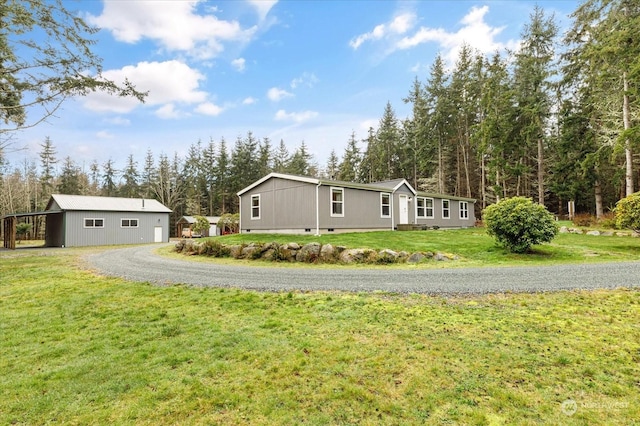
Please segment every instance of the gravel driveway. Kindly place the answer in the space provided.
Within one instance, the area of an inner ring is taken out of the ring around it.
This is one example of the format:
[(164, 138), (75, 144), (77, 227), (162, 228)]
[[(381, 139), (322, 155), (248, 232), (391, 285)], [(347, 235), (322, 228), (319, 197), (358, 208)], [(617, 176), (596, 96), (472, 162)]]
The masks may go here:
[(339, 267), (333, 270), (306, 268), (278, 268), (258, 266), (240, 266), (220, 265), (165, 258), (152, 253), (160, 246), (154, 244), (106, 251), (85, 257), (90, 266), (105, 275), (122, 277), (133, 281), (150, 282), (156, 284), (184, 284), (196, 286), (227, 287), (272, 291), (286, 291), (295, 290), (306, 291), (329, 290), (352, 291), (380, 291), (400, 293), (453, 294), (475, 294), (505, 292), (532, 292), (579, 289), (630, 287), (640, 287), (640, 262), (630, 262), (532, 267), (466, 268), (420, 270), (348, 268)]

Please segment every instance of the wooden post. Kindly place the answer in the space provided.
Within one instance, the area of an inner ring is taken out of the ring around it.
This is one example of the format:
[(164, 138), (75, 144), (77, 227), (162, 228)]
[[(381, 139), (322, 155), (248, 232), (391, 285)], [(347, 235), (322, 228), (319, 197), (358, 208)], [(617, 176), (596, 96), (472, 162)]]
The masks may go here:
[(5, 217), (3, 223), (4, 229), (3, 246), (8, 249), (15, 250), (16, 246), (16, 225), (17, 219), (13, 216), (8, 216), (10, 217)]

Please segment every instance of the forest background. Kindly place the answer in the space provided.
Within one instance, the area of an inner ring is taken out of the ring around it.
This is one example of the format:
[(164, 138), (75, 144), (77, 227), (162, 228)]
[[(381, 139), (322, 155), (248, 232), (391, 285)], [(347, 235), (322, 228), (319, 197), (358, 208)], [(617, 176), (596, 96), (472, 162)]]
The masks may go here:
[(476, 198), (476, 217), (486, 206), (507, 197), (523, 195), (534, 199), (559, 215), (567, 214), (567, 202), (574, 201), (577, 211), (603, 216), (619, 199), (634, 192), (640, 177), (638, 160), (640, 97), (640, 4), (627, 0), (593, 0), (582, 3), (572, 15), (572, 27), (565, 35), (560, 34), (554, 17), (537, 6), (522, 34), (522, 42), (519, 51), (500, 51), (488, 57), (464, 45), (452, 69), (447, 68), (442, 57), (436, 56), (425, 81), (414, 78), (403, 101), (411, 106), (411, 116), (398, 118), (391, 103), (381, 106), (382, 114), (377, 129), (370, 128), (365, 140), (358, 140), (355, 133), (345, 135), (346, 145), (343, 153), (333, 151), (324, 165), (312, 157), (304, 141), (291, 153), (282, 139), (278, 142), (256, 136), (249, 130), (232, 142), (227, 140), (191, 141), (186, 156), (148, 150), (144, 159), (129, 155), (125, 167), (118, 171), (112, 159), (100, 164), (94, 160), (87, 169), (68, 157), (58, 159), (54, 140), (48, 137), (40, 144), (40, 150), (20, 163), (10, 163), (4, 153), (11, 148), (12, 132), (0, 131), (0, 217), (10, 213), (42, 211), (52, 193), (155, 198), (173, 210), (173, 221), (184, 215), (216, 215), (238, 212), (237, 192), (272, 171), (358, 182), (373, 182), (404, 177), (418, 190)]

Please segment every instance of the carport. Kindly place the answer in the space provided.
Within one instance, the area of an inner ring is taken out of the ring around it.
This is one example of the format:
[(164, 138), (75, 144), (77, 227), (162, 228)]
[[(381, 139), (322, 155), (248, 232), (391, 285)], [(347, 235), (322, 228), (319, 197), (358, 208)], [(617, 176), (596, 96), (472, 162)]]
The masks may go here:
[[(61, 215), (62, 211), (39, 211), (41, 212), (21, 213), (10, 214), (4, 217), (2, 221), (3, 229), (3, 246), (5, 249), (16, 250), (16, 230), (19, 218), (29, 217), (46, 216), (46, 226), (45, 224), (46, 235), (48, 235), (49, 231), (48, 229), (51, 215)], [(48, 239), (45, 235), (45, 246)]]

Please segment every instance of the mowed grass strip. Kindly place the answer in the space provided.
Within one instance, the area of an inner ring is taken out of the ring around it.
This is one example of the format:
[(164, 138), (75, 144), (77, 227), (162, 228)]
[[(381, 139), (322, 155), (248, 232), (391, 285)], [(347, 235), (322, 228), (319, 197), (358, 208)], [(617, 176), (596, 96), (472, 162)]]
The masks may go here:
[[(0, 257), (0, 424), (336, 424), (634, 424), (640, 416), (640, 291), (632, 290), (493, 295), (464, 298), (444, 298), (416, 295), (320, 293), (261, 293), (237, 290), (192, 288), (181, 286), (161, 287), (96, 276), (77, 267), (79, 250), (69, 250), (53, 255), (23, 252)], [(575, 414), (562, 409), (562, 403), (569, 399), (576, 402)]]

